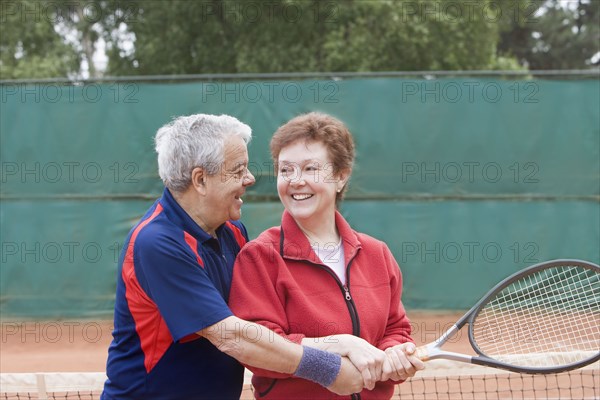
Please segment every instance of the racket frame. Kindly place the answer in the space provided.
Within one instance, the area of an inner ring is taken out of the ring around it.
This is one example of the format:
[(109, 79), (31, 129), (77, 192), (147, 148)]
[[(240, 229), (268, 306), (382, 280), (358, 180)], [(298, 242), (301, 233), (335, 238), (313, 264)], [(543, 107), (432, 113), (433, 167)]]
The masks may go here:
[[(486, 294), (450, 328), (439, 338), (433, 342), (417, 348), (417, 355), (421, 360), (426, 361), (440, 358), (508, 370), (514, 372), (534, 374), (547, 374), (565, 372), (582, 367), (600, 360), (600, 348), (595, 356), (570, 364), (553, 367), (523, 367), (502, 362), (488, 357), (480, 350), (475, 341), (473, 333), (475, 319), (491, 298), (511, 284), (525, 276), (529, 275), (541, 270), (559, 266), (579, 266), (600, 273), (600, 266), (586, 261), (573, 259), (557, 259), (536, 264), (512, 274), (497, 284)], [(477, 355), (473, 356), (441, 350), (442, 346), (459, 332), (467, 322), (469, 324), (468, 335), (470, 344)]]

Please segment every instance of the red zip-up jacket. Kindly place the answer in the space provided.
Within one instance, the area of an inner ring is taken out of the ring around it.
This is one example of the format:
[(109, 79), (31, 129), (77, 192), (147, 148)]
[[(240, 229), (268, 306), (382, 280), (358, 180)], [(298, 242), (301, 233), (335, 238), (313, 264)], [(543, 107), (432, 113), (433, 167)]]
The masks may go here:
[[(337, 334), (355, 334), (382, 350), (400, 343), (411, 341), (411, 326), (401, 302), (402, 284), (400, 269), (386, 244), (367, 235), (354, 231), (340, 214), (336, 211), (335, 221), (343, 242), (346, 271), (346, 285), (342, 285), (334, 272), (319, 259), (312, 249), (308, 240), (289, 213), (284, 211), (281, 227), (270, 228), (243, 247), (236, 260), (229, 304), (235, 315), (243, 319), (259, 323), (294, 342), (300, 343), (304, 337), (320, 337)], [(261, 399), (388, 399), (392, 397), (396, 381), (378, 382), (373, 390), (363, 390), (359, 395), (347, 396), (338, 396), (315, 383), (287, 375), (249, 367), (254, 374), (252, 381), (255, 388), (255, 397)]]

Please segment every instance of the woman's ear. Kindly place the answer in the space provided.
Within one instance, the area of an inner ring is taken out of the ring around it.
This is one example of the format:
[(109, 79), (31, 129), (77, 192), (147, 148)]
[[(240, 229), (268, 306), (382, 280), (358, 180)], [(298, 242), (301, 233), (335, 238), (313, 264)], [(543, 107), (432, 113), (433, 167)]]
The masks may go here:
[(346, 170), (341, 170), (338, 174), (338, 180), (336, 189), (339, 194), (339, 191), (340, 193), (347, 183), (351, 175), (352, 170), (350, 169), (344, 169)]

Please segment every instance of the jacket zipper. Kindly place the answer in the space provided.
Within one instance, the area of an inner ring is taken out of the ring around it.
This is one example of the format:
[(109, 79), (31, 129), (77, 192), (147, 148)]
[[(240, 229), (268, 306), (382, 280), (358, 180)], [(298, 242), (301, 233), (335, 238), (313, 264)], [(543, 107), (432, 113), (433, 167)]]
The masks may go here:
[[(353, 334), (355, 336), (360, 337), (360, 323), (356, 307), (351, 295), (349, 287), (350, 283), (350, 269), (353, 259), (351, 259), (346, 268), (346, 285), (343, 285), (337, 276), (329, 267), (306, 260), (304, 260), (323, 269), (333, 277), (342, 291), (350, 314), (352, 324)], [(279, 251), (280, 255), (284, 258), (284, 235), (282, 227), (280, 230)], [(351, 400), (361, 400), (361, 396), (359, 392), (351, 395)], [(278, 379), (274, 379), (273, 385), (267, 390), (267, 394), (271, 390)]]
[[(346, 270), (346, 283), (343, 287), (345, 293), (345, 297), (351, 317), (353, 329), (353, 335), (360, 337), (360, 322), (355, 304), (350, 293), (349, 287), (350, 283), (350, 267), (352, 263), (353, 259), (348, 263)], [(351, 395), (351, 400), (361, 400), (361, 396), (360, 393), (355, 393)]]
[(353, 330), (353, 335), (360, 337), (360, 322), (356, 306), (351, 296), (349, 287), (350, 283), (350, 273), (349, 273), (352, 262), (352, 259), (348, 265), (346, 271), (346, 285), (342, 286), (337, 276), (335, 277), (339, 284), (342, 288), (344, 292), (346, 302), (348, 307), (352, 322)]
[[(358, 315), (356, 306), (350, 292), (350, 268), (353, 260), (350, 260), (346, 268), (346, 285), (343, 285), (335, 273), (328, 267), (324, 266), (320, 264), (312, 263), (315, 265), (326, 271), (334, 278), (341, 290), (346, 302), (349, 312), (351, 318), (352, 326), (352, 334), (355, 336), (360, 337), (360, 323)], [(361, 400), (361, 396), (359, 392), (351, 395), (351, 400)]]
[[(355, 304), (350, 293), (349, 287), (350, 283), (350, 267), (353, 260), (350, 260), (346, 269), (346, 285), (342, 286), (345, 292), (345, 297), (351, 317), (353, 329), (353, 335), (360, 337), (360, 322)], [(355, 393), (351, 395), (351, 400), (361, 400), (361, 396), (360, 393)]]
[(351, 295), (349, 286), (350, 282), (350, 277), (349, 270), (352, 263), (352, 259), (347, 267), (347, 281), (346, 285), (343, 285), (337, 276), (329, 267), (319, 264), (310, 262), (324, 270), (328, 273), (334, 278), (343, 294), (348, 308), (352, 323), (352, 335), (360, 337), (360, 322), (358, 316), (357, 309), (353, 299)]

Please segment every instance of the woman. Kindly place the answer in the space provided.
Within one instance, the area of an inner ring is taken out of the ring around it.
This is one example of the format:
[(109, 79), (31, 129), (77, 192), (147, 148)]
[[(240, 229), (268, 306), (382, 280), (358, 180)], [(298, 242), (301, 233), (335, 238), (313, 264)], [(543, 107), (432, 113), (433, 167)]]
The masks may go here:
[[(399, 268), (387, 246), (382, 242), (353, 230), (337, 210), (337, 204), (343, 198), (352, 170), (355, 151), (351, 134), (341, 121), (322, 113), (309, 113), (295, 118), (279, 128), (271, 140), (271, 151), (277, 170), (277, 190), (285, 209), (280, 227), (270, 228), (244, 247), (237, 258), (229, 303), (233, 312), (241, 318), (259, 323), (295, 342), (346, 355), (363, 374), (366, 389), (361, 392), (361, 399), (390, 399), (396, 383), (412, 375), (424, 365), (412, 353), (414, 349), (410, 335), (411, 327), (401, 302), (401, 277)], [(332, 398), (333, 394), (312, 382), (253, 368), (253, 382), (256, 398), (307, 399)], [(381, 361), (373, 368), (373, 359)]]

